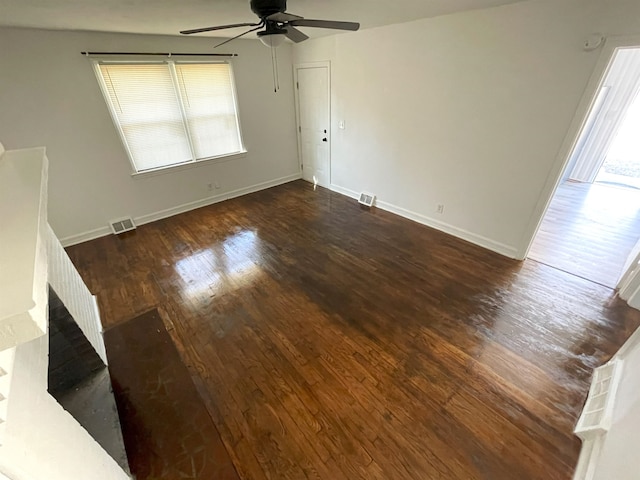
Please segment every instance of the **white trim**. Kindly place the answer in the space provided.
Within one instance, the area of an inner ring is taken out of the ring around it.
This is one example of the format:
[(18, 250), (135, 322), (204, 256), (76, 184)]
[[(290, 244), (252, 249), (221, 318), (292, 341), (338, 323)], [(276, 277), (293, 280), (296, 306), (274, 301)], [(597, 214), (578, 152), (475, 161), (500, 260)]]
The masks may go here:
[(201, 167), (207, 165), (221, 163), (231, 161), (237, 158), (243, 158), (247, 156), (247, 150), (242, 150), (244, 151), (193, 161), (172, 165), (131, 173), (132, 178), (137, 179), (156, 176)]
[(583, 442), (577, 466), (574, 475), (573, 480), (593, 480), (596, 468), (600, 455), (606, 434), (598, 434), (593, 437), (588, 439)]
[(624, 360), (628, 353), (634, 349), (640, 348), (640, 327), (634, 331), (634, 332), (618, 351), (615, 354), (612, 360)]
[[(621, 382), (621, 378), (623, 367), (625, 362), (621, 359), (613, 359), (597, 368), (593, 371), (590, 389), (584, 407), (574, 430), (575, 435), (582, 439), (592, 438), (595, 434), (607, 432), (609, 431), (613, 422), (613, 412), (619, 386)], [(605, 405), (600, 405), (603, 399)]]
[(331, 190), (337, 193), (347, 196), (356, 200), (360, 197), (359, 193), (349, 189), (333, 184), (330, 185), (330, 190)]
[(109, 226), (105, 226), (77, 234), (65, 237), (60, 239), (60, 241), (63, 247), (67, 247), (88, 241), (92, 240), (112, 234), (111, 230)]
[(516, 258), (521, 259), (527, 258), (530, 249), (551, 201), (561, 181), (564, 172), (568, 165), (574, 148), (579, 139), (599, 91), (605, 79), (617, 50), (623, 48), (631, 48), (640, 46), (640, 35), (630, 35), (628, 36), (612, 36), (607, 38), (591, 76), (585, 89), (566, 136), (557, 155), (554, 164), (549, 173), (537, 203), (522, 237), (517, 253)]
[(294, 69), (298, 69), (313, 68), (325, 67), (330, 68), (331, 61), (318, 61), (316, 62), (306, 62), (294, 64)]
[[(411, 220), (446, 233), (474, 244), (510, 258), (516, 258), (517, 252), (517, 248), (493, 240), (488, 238), (421, 214), (378, 199), (376, 199), (375, 206), (381, 209), (398, 215)], [(334, 192), (342, 194), (357, 200), (360, 197), (358, 193), (349, 189), (333, 184), (329, 187)]]
[[(217, 195), (190, 202), (149, 214), (144, 215), (133, 218), (137, 226), (139, 226), (199, 208), (273, 187), (287, 183), (301, 178), (300, 172), (286, 176), (271, 180)], [(105, 236), (112, 234), (110, 228), (106, 226), (78, 234), (69, 236), (60, 240), (63, 246), (67, 247)]]
[(225, 193), (184, 204), (174, 207), (150, 214), (134, 218), (138, 226), (142, 225), (173, 216), (182, 213), (213, 204), (273, 187), (296, 180), (301, 178), (301, 174), (298, 173), (265, 182), (264, 182)]
[[(602, 432), (592, 431), (582, 433), (583, 443), (573, 480), (593, 480), (600, 455), (603, 446), (606, 438), (607, 432)], [(618, 363), (618, 375), (616, 375), (610, 388), (612, 395), (611, 401), (615, 406), (617, 392), (622, 381), (623, 371), (626, 368), (625, 361), (626, 356), (632, 351), (640, 346), (640, 328), (638, 328), (616, 353), (610, 361)], [(597, 377), (593, 374), (590, 392)]]
[(300, 113), (298, 79), (298, 70), (316, 68), (327, 68), (327, 90), (328, 112), (328, 132), (327, 136), (328, 140), (328, 164), (329, 172), (328, 185), (319, 184), (326, 188), (331, 188), (332, 182), (332, 142), (333, 130), (332, 125), (331, 82), (331, 61), (320, 61), (318, 62), (310, 62), (295, 64), (293, 65), (294, 83), (294, 93), (296, 121), (296, 128), (298, 152), (298, 162), (302, 177), (303, 169), (302, 160), (302, 151)]

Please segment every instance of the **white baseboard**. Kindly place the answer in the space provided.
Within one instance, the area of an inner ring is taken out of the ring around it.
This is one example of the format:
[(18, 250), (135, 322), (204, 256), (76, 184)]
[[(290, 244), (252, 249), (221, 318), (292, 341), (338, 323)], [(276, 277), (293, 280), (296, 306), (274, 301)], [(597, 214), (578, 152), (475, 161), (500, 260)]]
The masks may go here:
[[(517, 258), (518, 249), (514, 247), (493, 240), (435, 219), (381, 200), (376, 199), (375, 206), (383, 210), (390, 212), (444, 232), (474, 244), (490, 250), (510, 258)], [(330, 187), (331, 190), (355, 199), (359, 198), (359, 193), (346, 188), (332, 184)]]
[[(149, 214), (143, 215), (138, 217), (134, 217), (135, 224), (139, 226), (199, 208), (241, 196), (287, 183), (301, 178), (301, 174), (297, 173), (290, 175), (275, 179), (217, 195), (190, 202)], [(61, 244), (65, 247), (71, 246), (101, 237), (109, 235), (112, 233), (109, 227), (105, 226), (97, 229), (66, 237), (60, 240)]]
[(334, 184), (331, 184), (329, 188), (333, 191), (352, 198), (354, 199), (358, 199), (360, 195), (356, 192)]
[(105, 226), (78, 234), (65, 237), (59, 240), (63, 247), (67, 247), (95, 239), (112, 234), (111, 229), (107, 226)]
[(177, 206), (150, 214), (134, 218), (136, 225), (142, 225), (173, 216), (182, 213), (216, 203), (245, 195), (276, 186), (296, 180), (301, 178), (301, 174), (298, 173), (265, 182), (264, 182), (232, 191)]

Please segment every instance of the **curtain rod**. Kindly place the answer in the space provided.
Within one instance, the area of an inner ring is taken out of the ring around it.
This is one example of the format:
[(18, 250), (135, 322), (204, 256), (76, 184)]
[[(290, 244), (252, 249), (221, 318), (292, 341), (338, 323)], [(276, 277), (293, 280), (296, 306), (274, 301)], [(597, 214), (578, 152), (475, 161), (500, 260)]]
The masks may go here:
[(80, 53), (85, 56), (96, 55), (117, 55), (122, 56), (126, 55), (135, 56), (165, 56), (169, 57), (176, 56), (199, 56), (228, 57), (236, 57), (239, 55), (234, 53), (229, 54), (215, 53), (176, 53), (138, 52), (86, 52), (84, 51)]

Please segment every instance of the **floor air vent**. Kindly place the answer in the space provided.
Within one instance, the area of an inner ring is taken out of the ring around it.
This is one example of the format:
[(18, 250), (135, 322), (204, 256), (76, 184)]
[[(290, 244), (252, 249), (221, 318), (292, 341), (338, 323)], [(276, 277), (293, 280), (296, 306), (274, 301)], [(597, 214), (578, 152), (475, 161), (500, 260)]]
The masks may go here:
[(596, 369), (584, 409), (578, 421), (575, 431), (576, 435), (583, 439), (593, 434), (603, 433), (609, 430), (612, 419), (612, 412), (621, 369), (622, 365), (616, 361), (612, 361)]
[(358, 202), (363, 205), (370, 207), (373, 205), (375, 198), (374, 194), (370, 194), (363, 192), (360, 195)]
[(117, 235), (129, 231), (134, 230), (136, 227), (131, 217), (126, 217), (119, 219), (110, 221), (110, 226), (113, 233)]

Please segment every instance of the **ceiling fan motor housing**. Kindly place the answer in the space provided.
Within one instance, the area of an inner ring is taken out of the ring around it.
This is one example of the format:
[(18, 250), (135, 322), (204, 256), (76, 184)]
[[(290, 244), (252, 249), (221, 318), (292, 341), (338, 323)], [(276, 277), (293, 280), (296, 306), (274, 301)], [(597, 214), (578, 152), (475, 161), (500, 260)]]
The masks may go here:
[(257, 36), (259, 37), (263, 37), (273, 35), (286, 35), (287, 31), (287, 30), (283, 28), (283, 29), (274, 30), (270, 31), (265, 31), (257, 32)]
[(265, 30), (257, 32), (257, 36), (260, 37), (272, 35), (287, 35), (287, 29), (279, 25), (275, 22), (267, 21), (265, 26)]
[(270, 15), (277, 13), (281, 13), (286, 11), (286, 0), (250, 0), (250, 5), (252, 10), (256, 15), (262, 19)]

